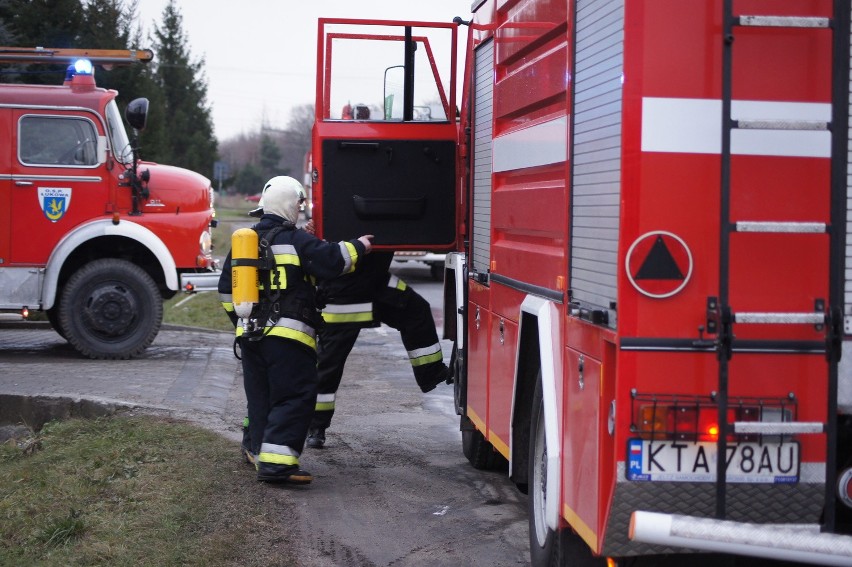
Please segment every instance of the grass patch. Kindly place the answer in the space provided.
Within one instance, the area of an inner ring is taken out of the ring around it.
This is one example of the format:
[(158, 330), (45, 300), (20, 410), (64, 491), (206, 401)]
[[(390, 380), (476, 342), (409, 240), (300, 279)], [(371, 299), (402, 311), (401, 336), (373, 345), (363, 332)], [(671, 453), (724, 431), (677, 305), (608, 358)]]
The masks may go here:
[(219, 222), (218, 226), (212, 230), (214, 254), (224, 257), (231, 248), (231, 236), (237, 225), (244, 226), (248, 223), (253, 223), (258, 221), (248, 216), (248, 212), (257, 207), (257, 203), (244, 201), (244, 196), (235, 195), (231, 196), (217, 196), (216, 203), (216, 216)]
[(202, 292), (193, 294), (179, 293), (174, 297), (164, 302), (163, 311), (163, 322), (169, 324), (230, 332), (234, 332), (234, 327), (224, 311), (217, 292)]
[(220, 220), (225, 219), (238, 219), (245, 220), (249, 211), (257, 207), (257, 203), (246, 201), (244, 195), (224, 195), (216, 194), (215, 207), (217, 216)]
[[(270, 518), (261, 512), (269, 494), (255, 479), (252, 469), (238, 460), (236, 444), (213, 433), (185, 423), (144, 416), (125, 415), (93, 420), (72, 420), (49, 423), (39, 434), (38, 450), (26, 452), (11, 444), (0, 446), (0, 565), (64, 566), (115, 565), (153, 566), (168, 565), (259, 565), (271, 559), (262, 552), (253, 557), (265, 537), (286, 538), (287, 533), (269, 533)], [(288, 515), (277, 502), (275, 514)]]
[[(190, 295), (179, 293), (164, 303), (163, 323), (222, 331), (233, 332), (234, 328), (222, 307), (217, 292), (203, 292)], [(225, 196), (217, 195), (215, 208), (218, 221), (218, 226), (212, 230), (214, 255), (223, 259), (231, 247), (231, 236), (236, 227), (257, 221), (247, 215), (248, 211), (256, 207), (256, 203), (248, 202), (240, 195)]]

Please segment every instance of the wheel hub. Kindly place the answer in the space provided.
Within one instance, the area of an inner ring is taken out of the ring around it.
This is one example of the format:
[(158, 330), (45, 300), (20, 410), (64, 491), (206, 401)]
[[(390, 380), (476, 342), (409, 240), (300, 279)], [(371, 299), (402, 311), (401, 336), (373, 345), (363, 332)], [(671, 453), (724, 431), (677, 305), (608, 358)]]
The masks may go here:
[(137, 309), (137, 304), (134, 297), (128, 290), (118, 286), (105, 286), (94, 290), (86, 302), (83, 312), (83, 317), (87, 326), (94, 331), (107, 336), (116, 336), (120, 335), (133, 323)]

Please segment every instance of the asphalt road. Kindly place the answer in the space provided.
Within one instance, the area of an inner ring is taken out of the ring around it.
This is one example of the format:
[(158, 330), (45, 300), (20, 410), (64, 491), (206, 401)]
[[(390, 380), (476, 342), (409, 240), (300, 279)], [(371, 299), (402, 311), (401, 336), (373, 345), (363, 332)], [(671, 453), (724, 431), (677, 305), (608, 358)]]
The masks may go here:
[[(275, 490), (275, 501), (296, 516), (283, 521), (299, 549), (290, 550), (303, 566), (504, 566), (528, 564), (526, 500), (500, 471), (486, 472), (474, 470), (462, 455), (458, 419), (453, 410), (452, 386), (442, 385), (425, 396), (417, 389), (398, 333), (387, 327), (364, 330), (347, 364), (325, 450), (306, 450), (300, 461), (316, 478), (310, 486)], [(78, 357), (62, 338), (44, 324), (0, 322), (0, 420), (24, 418), (36, 427), (43, 417), (25, 400), (47, 396), (66, 414), (87, 412), (93, 400), (107, 407), (129, 405), (188, 419), (224, 434), (235, 442), (235, 462), (245, 404), (240, 367), (231, 351), (231, 334), (165, 327), (142, 357), (129, 361), (92, 361)], [(428, 268), (406, 263), (394, 270), (437, 308), (441, 285), (430, 279)], [(449, 361), (450, 343), (444, 342), (445, 359)]]

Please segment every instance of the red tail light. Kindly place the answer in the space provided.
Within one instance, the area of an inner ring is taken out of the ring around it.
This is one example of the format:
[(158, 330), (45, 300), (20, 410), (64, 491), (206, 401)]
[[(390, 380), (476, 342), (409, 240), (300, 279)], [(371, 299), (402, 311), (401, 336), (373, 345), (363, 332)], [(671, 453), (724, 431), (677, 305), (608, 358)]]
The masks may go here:
[[(717, 441), (721, 430), (717, 404), (713, 398), (695, 398), (691, 400), (685, 400), (663, 395), (636, 395), (632, 410), (631, 431), (638, 437), (644, 439), (667, 439), (689, 441)], [(788, 421), (795, 412), (795, 403), (788, 399), (775, 400), (755, 399), (739, 399), (730, 401), (727, 416), (728, 424), (746, 421)], [(730, 441), (756, 441), (756, 435), (735, 435), (730, 426), (726, 437)]]

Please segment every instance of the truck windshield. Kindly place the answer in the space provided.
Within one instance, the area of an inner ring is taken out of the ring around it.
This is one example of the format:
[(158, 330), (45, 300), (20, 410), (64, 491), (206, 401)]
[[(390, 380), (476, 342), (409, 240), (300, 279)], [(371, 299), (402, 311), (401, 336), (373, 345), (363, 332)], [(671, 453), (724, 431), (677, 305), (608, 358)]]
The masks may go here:
[(110, 135), (110, 139), (114, 154), (116, 160), (123, 164), (129, 164), (132, 160), (132, 151), (128, 136), (115, 100), (111, 100), (107, 105), (106, 110), (106, 114)]

